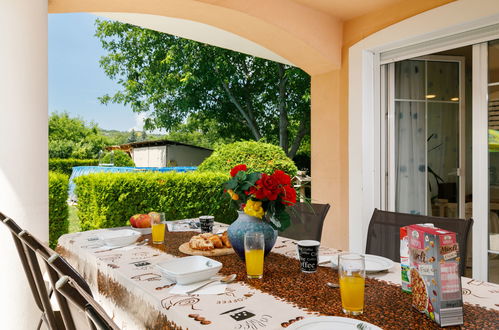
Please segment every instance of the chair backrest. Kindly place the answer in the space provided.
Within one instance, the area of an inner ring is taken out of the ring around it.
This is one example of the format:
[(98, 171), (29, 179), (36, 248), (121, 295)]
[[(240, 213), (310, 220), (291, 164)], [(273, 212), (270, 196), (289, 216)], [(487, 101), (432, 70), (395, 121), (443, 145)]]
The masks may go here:
[(62, 294), (72, 306), (81, 312), (85, 313), (90, 329), (109, 330), (119, 330), (119, 328), (98, 303), (82, 288), (73, 280), (67, 276), (62, 276), (56, 284), (56, 290)]
[(383, 256), (396, 262), (400, 262), (400, 228), (407, 225), (426, 223), (433, 223), (435, 227), (451, 231), (456, 233), (460, 254), (460, 274), (464, 275), (467, 252), (467, 242), (471, 228), (473, 223), (472, 219), (447, 218), (383, 211), (375, 209), (370, 222), (367, 236), (366, 253)]
[(320, 241), (322, 233), (323, 223), (330, 206), (329, 204), (303, 203), (297, 203), (287, 211), (291, 218), (291, 225), (285, 230), (279, 233), (280, 236), (298, 240), (305, 240), (307, 239)]
[[(64, 276), (68, 276), (82, 287), (88, 295), (92, 296), (91, 290), (87, 283), (83, 278), (67, 261), (45, 244), (38, 240), (37, 238), (26, 231), (19, 233), (19, 237), (24, 244), (44, 260), (52, 287), (54, 288), (59, 279)], [(54, 292), (59, 305), (61, 313), (66, 329), (71, 330), (76, 329), (80, 329), (82, 325), (86, 325), (86, 318), (81, 316), (80, 313), (74, 313), (69, 306), (65, 298), (60, 293)]]
[(21, 228), (15, 221), (1, 213), (0, 214), (0, 219), (7, 227), (11, 232), (17, 251), (31, 290), (34, 299), (37, 306), (42, 313), (42, 318), (46, 323), (49, 328), (53, 329), (57, 328), (55, 315), (51, 306), (49, 294), (47, 291), (40, 266), (34, 252), (27, 248), (19, 238), (19, 234), (23, 232)]

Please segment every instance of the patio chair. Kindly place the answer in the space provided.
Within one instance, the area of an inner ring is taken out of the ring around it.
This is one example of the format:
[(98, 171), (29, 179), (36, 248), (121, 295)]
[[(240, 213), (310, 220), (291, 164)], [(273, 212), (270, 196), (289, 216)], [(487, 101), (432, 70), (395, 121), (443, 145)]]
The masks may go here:
[[(30, 249), (44, 260), (50, 283), (52, 288), (54, 288), (57, 282), (61, 277), (68, 276), (78, 284), (88, 295), (92, 296), (90, 288), (84, 279), (64, 258), (26, 231), (22, 231), (19, 235), (19, 237), (26, 247)], [(86, 326), (86, 318), (78, 313), (71, 312), (66, 300), (61, 294), (56, 291), (55, 294), (60, 310), (61, 315), (64, 322), (65, 328), (69, 330), (80, 329), (82, 324)]]
[(321, 238), (324, 220), (330, 207), (330, 204), (302, 203), (297, 203), (289, 209), (288, 213), (291, 218), (291, 225), (282, 232), (279, 233), (280, 236), (298, 240), (316, 240), (320, 242)]
[(39, 330), (44, 322), (49, 329), (64, 329), (62, 318), (59, 311), (54, 311), (50, 301), (50, 293), (46, 286), (39, 263), (35, 253), (24, 245), (18, 236), (22, 231), (15, 221), (1, 213), (0, 214), (0, 219), (7, 227), (11, 232), (19, 257), (28, 281), (28, 284), (30, 288), (37, 307), (40, 311), (42, 313), (37, 328)]
[(366, 253), (382, 256), (390, 259), (396, 262), (400, 262), (400, 228), (406, 226), (414, 224), (433, 223), (435, 227), (451, 231), (456, 233), (461, 261), (459, 265), (461, 276), (464, 276), (467, 252), (467, 242), (471, 228), (473, 223), (472, 219), (447, 218), (383, 211), (375, 209), (370, 222), (368, 230), (366, 249)]
[[(89, 329), (110, 330), (119, 330), (119, 328), (98, 303), (82, 288), (72, 279), (67, 276), (62, 276), (56, 284), (56, 290), (62, 294), (73, 308), (72, 310), (76, 309), (80, 312), (85, 314)], [(81, 327), (77, 328), (81, 330)]]

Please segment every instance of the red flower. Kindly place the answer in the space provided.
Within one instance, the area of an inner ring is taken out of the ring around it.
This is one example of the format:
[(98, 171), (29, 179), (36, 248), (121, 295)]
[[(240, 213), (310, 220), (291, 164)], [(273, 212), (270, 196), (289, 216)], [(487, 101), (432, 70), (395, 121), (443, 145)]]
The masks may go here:
[(262, 200), (266, 198), (271, 201), (276, 200), (280, 192), (279, 185), (272, 176), (263, 173), (260, 179), (256, 181), (255, 186), (256, 184), (256, 189), (253, 190), (256, 198)]
[(277, 183), (284, 186), (285, 185), (289, 185), (291, 184), (291, 180), (290, 176), (285, 173), (284, 171), (280, 170), (276, 170), (272, 176)]
[(231, 177), (235, 177), (238, 172), (241, 171), (247, 171), (247, 166), (245, 164), (241, 164), (233, 167), (230, 172)]
[(292, 205), (296, 203), (296, 192), (294, 188), (288, 185), (287, 185), (283, 187), (282, 196), (281, 198), (284, 205)]

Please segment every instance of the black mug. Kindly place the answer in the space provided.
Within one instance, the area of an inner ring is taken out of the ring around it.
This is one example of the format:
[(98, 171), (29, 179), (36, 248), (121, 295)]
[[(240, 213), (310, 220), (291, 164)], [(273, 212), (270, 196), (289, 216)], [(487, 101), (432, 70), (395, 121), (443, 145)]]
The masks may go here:
[(298, 253), (300, 264), (301, 271), (305, 273), (312, 273), (316, 272), (318, 264), (318, 259), (320, 242), (313, 240), (301, 240), (303, 241), (298, 241), (297, 245)]
[(201, 233), (212, 233), (213, 229), (214, 220), (214, 216), (200, 216), (199, 218)]

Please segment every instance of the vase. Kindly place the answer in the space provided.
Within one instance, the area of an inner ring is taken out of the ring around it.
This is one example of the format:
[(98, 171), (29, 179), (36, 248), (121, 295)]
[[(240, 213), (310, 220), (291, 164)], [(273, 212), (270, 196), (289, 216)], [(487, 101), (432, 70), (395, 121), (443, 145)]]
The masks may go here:
[(244, 261), (245, 260), (244, 239), (245, 232), (262, 232), (264, 236), (265, 248), (264, 255), (267, 255), (271, 250), (276, 242), (277, 232), (270, 224), (256, 217), (248, 215), (242, 211), (238, 211), (238, 217), (228, 228), (228, 237), (233, 248), (239, 257)]

